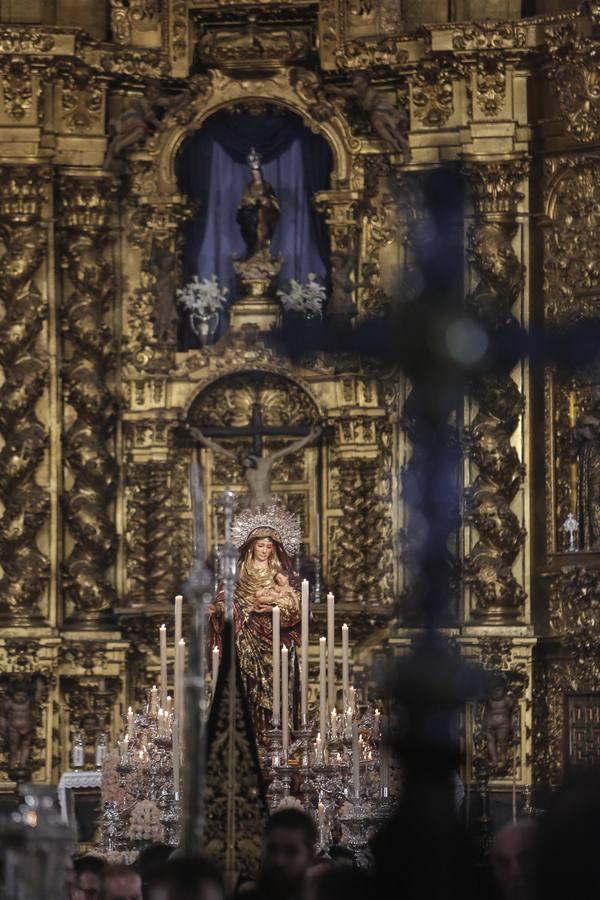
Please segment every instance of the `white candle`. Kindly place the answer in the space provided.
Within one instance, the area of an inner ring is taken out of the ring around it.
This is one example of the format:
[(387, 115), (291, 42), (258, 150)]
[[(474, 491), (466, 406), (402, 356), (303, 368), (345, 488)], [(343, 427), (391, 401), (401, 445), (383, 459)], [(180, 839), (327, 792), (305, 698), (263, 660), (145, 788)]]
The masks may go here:
[[(171, 696), (167, 695), (166, 699), (165, 714), (167, 716), (169, 716), (173, 711), (173, 700)], [(167, 719), (165, 719), (166, 723)]]
[(315, 747), (316, 761), (317, 765), (323, 764), (323, 743), (320, 731), (317, 735), (315, 743)]
[(153, 685), (151, 690), (150, 703), (150, 715), (154, 716), (157, 714), (158, 706), (158, 691), (156, 685)]
[(353, 771), (353, 781), (354, 797), (358, 800), (360, 787), (360, 755), (358, 733), (358, 726), (355, 721), (352, 726), (352, 749)]
[(215, 694), (219, 668), (219, 650), (217, 646), (215, 646), (212, 651), (212, 695), (214, 699)]
[(175, 649), (176, 649), (182, 637), (182, 610), (183, 598), (180, 594), (175, 597)]
[(288, 720), (288, 704), (289, 700), (288, 681), (288, 648), (282, 645), (281, 652), (281, 669), (282, 695), (281, 699), (282, 703), (282, 711), (281, 715), (282, 721), (282, 747), (284, 754), (284, 760), (288, 750), (289, 729)]
[(326, 676), (326, 638), (321, 636), (320, 641), (320, 705), (320, 732), (323, 737), (326, 733), (327, 711)]
[(309, 638), (309, 585), (308, 580), (304, 579), (301, 586), (301, 724), (304, 729), (307, 725), (308, 719), (307, 705), (308, 707), (308, 660)]
[(133, 710), (131, 706), (129, 706), (127, 715), (128, 735), (128, 739), (133, 739), (134, 735), (134, 715)]
[(337, 713), (334, 707), (331, 712), (331, 739), (336, 741), (337, 737)]
[(327, 632), (328, 654), (328, 706), (329, 710), (333, 709), (336, 704), (335, 691), (335, 624), (334, 601), (334, 596), (330, 591), (327, 595)]
[(280, 662), (280, 611), (279, 607), (274, 605), (272, 614), (273, 646), (272, 644), (273, 666), (272, 680), (273, 688), (272, 723), (274, 728), (278, 727), (280, 723), (280, 681), (281, 677)]
[(160, 639), (160, 679), (161, 701), (161, 705), (164, 709), (166, 706), (167, 688), (167, 642), (166, 625), (162, 624), (159, 629)]
[(175, 712), (179, 725), (180, 731), (180, 735), (183, 735), (183, 728), (184, 698), (183, 684), (185, 665), (185, 641), (180, 639), (176, 648), (177, 653), (176, 660), (176, 670), (177, 682), (175, 686)]
[(157, 727), (159, 736), (164, 736), (164, 710), (160, 707), (157, 714)]
[(343, 698), (344, 710), (347, 706), (349, 701), (349, 629), (347, 624), (342, 624), (342, 672), (343, 694)]
[(174, 791), (176, 798), (180, 791), (180, 761), (179, 738), (179, 731), (177, 722), (173, 723), (172, 736), (172, 748), (173, 770)]
[(380, 734), (380, 723), (381, 717), (380, 713), (378, 709), (376, 709), (374, 714), (373, 731), (373, 738), (375, 739), (379, 738)]
[(325, 821), (325, 808), (324, 804), (321, 799), (318, 804), (318, 819), (320, 827), (324, 829)]

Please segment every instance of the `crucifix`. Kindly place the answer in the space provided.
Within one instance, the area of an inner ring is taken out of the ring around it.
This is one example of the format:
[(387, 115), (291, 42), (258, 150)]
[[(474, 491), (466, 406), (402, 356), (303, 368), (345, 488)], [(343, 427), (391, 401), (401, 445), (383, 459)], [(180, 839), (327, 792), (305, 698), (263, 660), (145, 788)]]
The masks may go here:
[[(322, 432), (321, 426), (300, 425), (290, 426), (279, 425), (271, 427), (264, 422), (260, 403), (254, 402), (251, 419), (248, 425), (239, 427), (231, 426), (207, 426), (203, 429), (188, 425), (187, 430), (199, 443), (211, 450), (234, 459), (240, 464), (248, 489), (250, 506), (268, 505), (273, 499), (271, 487), (272, 477), (272, 467), (275, 460), (299, 450), (316, 439)], [(253, 450), (249, 454), (245, 449), (238, 453), (214, 440), (219, 437), (231, 438), (238, 437), (251, 437), (253, 441)], [(263, 455), (263, 439), (267, 436), (297, 436), (297, 439), (271, 454)]]

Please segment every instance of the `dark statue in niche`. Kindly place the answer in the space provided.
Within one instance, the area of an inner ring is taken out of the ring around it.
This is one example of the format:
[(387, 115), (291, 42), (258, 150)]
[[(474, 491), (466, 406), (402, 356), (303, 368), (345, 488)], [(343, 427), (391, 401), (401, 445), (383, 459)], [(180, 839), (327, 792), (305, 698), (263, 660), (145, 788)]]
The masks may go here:
[(43, 679), (39, 677), (30, 682), (22, 680), (7, 684), (0, 708), (0, 731), (3, 737), (8, 759), (9, 776), (17, 782), (21, 782), (30, 776), (32, 763), (31, 755), (36, 729), (40, 716), (40, 705), (43, 689)]
[(177, 315), (174, 301), (175, 291), (175, 281), (177, 262), (177, 256), (169, 247), (159, 242), (155, 241), (152, 246), (152, 251), (149, 263), (149, 268), (154, 278), (153, 292), (154, 296), (154, 303), (153, 314), (155, 334), (158, 341), (163, 342), (169, 341), (174, 335)]
[(247, 260), (263, 255), (270, 259), (270, 247), (274, 232), (279, 220), (279, 202), (271, 185), (264, 180), (261, 168), (261, 158), (252, 147), (247, 159), (251, 173), (251, 180), (245, 189), (238, 207), (237, 220), (244, 240), (248, 249)]
[(353, 299), (353, 293), (355, 286), (351, 276), (356, 262), (356, 257), (353, 253), (336, 250), (331, 253), (331, 272), (330, 276), (331, 286), (330, 298), (327, 307), (327, 317), (337, 324), (347, 324), (356, 314), (356, 305)]
[(515, 706), (514, 699), (501, 679), (497, 679), (492, 683), (485, 706), (482, 725), (484, 734), (487, 744), (489, 762), (493, 768), (508, 768), (511, 764), (510, 748), (514, 739), (513, 715)]
[[(577, 463), (577, 478), (576, 515), (579, 527), (580, 548), (584, 550), (600, 550), (600, 418), (599, 397), (595, 396), (596, 401), (590, 411), (581, 415), (572, 429), (569, 438), (569, 457)], [(600, 388), (595, 386), (593, 394), (598, 395)]]

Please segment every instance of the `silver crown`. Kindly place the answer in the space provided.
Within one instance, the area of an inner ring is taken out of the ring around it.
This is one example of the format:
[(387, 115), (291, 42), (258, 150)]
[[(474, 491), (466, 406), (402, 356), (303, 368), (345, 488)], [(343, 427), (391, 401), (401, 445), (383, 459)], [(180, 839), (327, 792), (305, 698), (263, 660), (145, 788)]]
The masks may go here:
[(247, 161), (251, 169), (260, 169), (261, 162), (262, 158), (260, 154), (259, 155), (253, 146), (247, 156)]
[(279, 502), (273, 502), (267, 506), (263, 506), (245, 509), (235, 517), (232, 527), (232, 540), (235, 546), (240, 548), (252, 537), (254, 532), (259, 532), (263, 530), (272, 532), (272, 536), (281, 543), (288, 554), (293, 557), (299, 550), (301, 537), (300, 522), (298, 515), (291, 513)]

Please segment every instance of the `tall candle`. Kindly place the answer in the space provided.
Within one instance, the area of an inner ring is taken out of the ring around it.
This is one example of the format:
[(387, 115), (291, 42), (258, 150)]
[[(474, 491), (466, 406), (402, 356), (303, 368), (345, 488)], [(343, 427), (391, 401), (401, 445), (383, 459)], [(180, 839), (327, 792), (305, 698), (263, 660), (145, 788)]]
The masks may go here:
[(176, 661), (176, 671), (177, 681), (175, 687), (175, 712), (179, 724), (181, 735), (183, 735), (183, 731), (182, 727), (184, 708), (184, 697), (183, 684), (185, 664), (185, 641), (180, 639), (176, 648), (177, 652)]
[(352, 750), (353, 772), (353, 781), (354, 797), (358, 800), (360, 788), (360, 754), (358, 734), (358, 726), (356, 722), (354, 722), (352, 728)]
[(179, 729), (177, 721), (173, 724), (172, 735), (172, 747), (173, 769), (174, 792), (176, 797), (177, 797), (180, 791), (180, 760), (179, 737)]
[(327, 595), (327, 633), (328, 655), (328, 706), (329, 710), (333, 709), (336, 705), (335, 690), (335, 624), (334, 601), (334, 596), (330, 591)]
[(214, 698), (218, 676), (219, 664), (219, 650), (217, 646), (215, 646), (212, 651), (212, 694)]
[(288, 684), (288, 648), (282, 645), (281, 652), (281, 659), (282, 707), (281, 720), (282, 718), (282, 747), (284, 755), (287, 754), (288, 748), (289, 733), (288, 716), (289, 695)]
[(342, 673), (343, 695), (343, 706), (344, 710), (348, 706), (349, 698), (349, 629), (347, 624), (342, 624)]
[(182, 611), (183, 599), (182, 595), (176, 595), (175, 600), (175, 646), (176, 648), (182, 637)]
[(167, 686), (167, 640), (166, 625), (162, 624), (159, 629), (160, 639), (160, 679), (161, 701), (161, 707), (166, 708)]
[(303, 728), (307, 726), (308, 716), (308, 659), (309, 637), (309, 585), (308, 580), (304, 579), (301, 586), (301, 724)]
[(273, 727), (278, 727), (280, 723), (280, 681), (281, 677), (280, 660), (281, 645), (280, 644), (280, 611), (279, 607), (275, 605), (272, 611), (272, 620), (273, 642), (272, 648), (273, 664), (272, 682), (273, 688), (272, 722)]
[(326, 675), (326, 638), (321, 636), (320, 641), (320, 727), (320, 735), (326, 736), (327, 713), (327, 698)]
[(134, 736), (134, 715), (133, 710), (131, 706), (129, 706), (127, 716), (128, 734), (128, 738), (131, 740)]
[(150, 709), (149, 711), (151, 716), (156, 716), (158, 709), (158, 691), (156, 685), (153, 685), (150, 694)]

